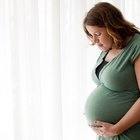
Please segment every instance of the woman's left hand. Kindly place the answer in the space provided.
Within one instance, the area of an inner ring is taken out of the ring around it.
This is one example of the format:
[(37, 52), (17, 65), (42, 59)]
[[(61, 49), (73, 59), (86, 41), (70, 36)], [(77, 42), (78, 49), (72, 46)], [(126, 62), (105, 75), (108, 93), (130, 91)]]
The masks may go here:
[(105, 122), (99, 121), (95, 121), (93, 125), (89, 125), (97, 135), (103, 136), (106, 137), (112, 137), (117, 135), (120, 133), (117, 133), (116, 129), (114, 124), (112, 124)]

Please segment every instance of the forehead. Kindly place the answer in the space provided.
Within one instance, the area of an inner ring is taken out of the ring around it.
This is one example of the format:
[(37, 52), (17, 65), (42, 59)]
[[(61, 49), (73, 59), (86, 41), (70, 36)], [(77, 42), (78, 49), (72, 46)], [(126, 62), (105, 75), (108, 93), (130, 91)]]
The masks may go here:
[(107, 31), (105, 27), (92, 26), (86, 25), (86, 29), (87, 29), (89, 33), (92, 32), (106, 32)]

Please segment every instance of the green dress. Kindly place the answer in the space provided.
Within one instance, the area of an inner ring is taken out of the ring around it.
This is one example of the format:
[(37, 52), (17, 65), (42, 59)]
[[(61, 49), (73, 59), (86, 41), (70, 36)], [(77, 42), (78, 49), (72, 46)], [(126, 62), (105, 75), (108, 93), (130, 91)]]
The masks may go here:
[[(107, 53), (108, 52), (101, 52), (101, 53), (93, 70), (91, 75), (93, 80), (97, 85), (97, 86), (91, 93), (88, 97), (85, 104), (85, 115), (89, 124), (93, 124), (94, 120), (98, 120), (115, 124), (119, 121), (135, 102), (140, 96), (140, 92), (136, 78), (134, 68), (134, 62), (136, 58), (140, 55), (140, 36), (139, 34), (135, 34), (128, 44), (126, 48), (116, 57), (104, 66), (101, 70), (99, 74), (99, 77), (97, 77), (96, 72), (97, 67), (102, 63)], [(138, 123), (132, 127), (121, 134), (117, 136), (108, 138), (105, 138), (101, 136), (98, 136), (97, 140), (139, 140), (140, 138), (140, 123)]]

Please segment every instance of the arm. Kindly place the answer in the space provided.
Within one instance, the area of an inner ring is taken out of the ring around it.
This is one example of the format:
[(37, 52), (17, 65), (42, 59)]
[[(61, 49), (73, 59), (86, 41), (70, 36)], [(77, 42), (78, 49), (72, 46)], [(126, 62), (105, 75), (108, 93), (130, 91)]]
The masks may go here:
[[(91, 126), (94, 131), (99, 135), (103, 135), (109, 137), (121, 134), (123, 132), (134, 125), (140, 121), (140, 97), (129, 110), (122, 118), (119, 122), (114, 125), (109, 123), (98, 121), (95, 122), (95, 125), (103, 126), (101, 127), (95, 127)], [(137, 80), (139, 88), (140, 90), (140, 55), (135, 61), (134, 66)]]

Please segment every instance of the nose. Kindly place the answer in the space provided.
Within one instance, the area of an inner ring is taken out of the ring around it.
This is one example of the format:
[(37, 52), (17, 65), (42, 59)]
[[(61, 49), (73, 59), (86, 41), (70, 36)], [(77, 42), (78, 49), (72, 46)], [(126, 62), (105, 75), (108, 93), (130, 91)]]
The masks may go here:
[(95, 44), (99, 42), (99, 40), (97, 36), (93, 36), (92, 39), (93, 44)]

